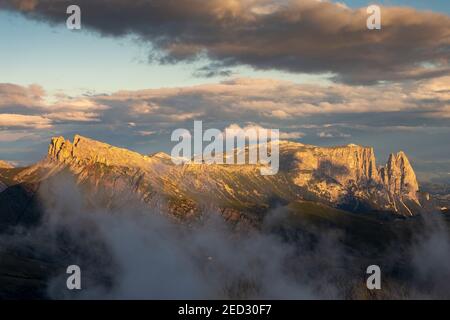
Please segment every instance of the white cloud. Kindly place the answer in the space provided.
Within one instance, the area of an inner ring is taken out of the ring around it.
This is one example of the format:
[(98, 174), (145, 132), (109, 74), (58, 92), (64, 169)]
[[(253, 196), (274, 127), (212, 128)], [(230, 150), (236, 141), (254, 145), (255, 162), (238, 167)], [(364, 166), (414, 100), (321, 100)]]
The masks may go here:
[[(414, 128), (418, 126), (439, 126), (442, 121), (450, 116), (450, 98), (447, 86), (449, 77), (431, 79), (401, 84), (395, 83), (372, 86), (353, 86), (342, 84), (312, 85), (272, 79), (237, 78), (217, 83), (182, 87), (125, 91), (120, 91), (110, 94), (77, 97), (57, 96), (53, 103), (45, 98), (45, 91), (39, 86), (28, 87), (0, 84), (0, 92), (8, 96), (9, 101), (20, 101), (25, 109), (15, 109), (4, 104), (2, 108), (12, 108), (2, 112), (0, 125), (5, 129), (12, 128), (34, 128), (43, 130), (56, 125), (62, 133), (66, 126), (72, 131), (96, 131), (125, 130), (138, 137), (154, 131), (170, 131), (178, 127), (191, 124), (195, 120), (201, 120), (208, 125), (221, 128), (230, 124), (247, 127), (249, 123), (257, 126), (280, 129), (280, 139), (298, 139), (304, 136), (303, 129), (310, 137), (315, 135), (321, 138), (346, 138), (356, 130), (365, 130), (368, 125), (381, 128), (390, 127), (403, 127)], [(328, 127), (326, 123), (334, 123), (349, 124), (346, 132)], [(400, 120), (393, 124), (388, 122), (395, 116)], [(367, 119), (375, 119), (370, 124)]]
[(74, 122), (99, 122), (100, 120), (99, 116), (100, 117), (99, 113), (92, 112), (74, 111), (66, 111), (62, 112), (56, 112), (44, 115), (48, 118), (52, 120), (56, 120)]
[(294, 139), (299, 139), (303, 137), (304, 137), (305, 134), (302, 132), (296, 131), (298, 132), (284, 132), (280, 133), (280, 139), (287, 139), (285, 140)]
[(31, 140), (35, 140), (37, 137), (34, 133), (30, 132), (22, 131), (16, 131), (0, 130), (0, 142), (13, 142), (21, 140), (27, 140), (27, 141)]
[(321, 138), (348, 138), (352, 136), (350, 134), (340, 133), (334, 133), (322, 131), (322, 132), (317, 133), (317, 136)]
[(445, 79), (424, 80), (408, 84), (386, 84), (375, 86), (353, 86), (341, 84), (321, 85), (299, 84), (293, 82), (268, 79), (239, 78), (218, 83), (177, 88), (150, 89), (146, 90), (119, 92), (106, 96), (95, 96), (96, 104), (119, 105), (126, 111), (123, 116), (138, 118), (142, 121), (159, 119), (163, 121), (184, 121), (196, 118), (214, 118), (225, 121), (255, 122), (268, 121), (285, 121), (323, 114), (359, 114), (368, 113), (420, 111), (424, 116), (435, 117), (448, 114), (449, 92), (442, 89)]
[(138, 134), (142, 136), (150, 136), (156, 134), (156, 131), (139, 131)]
[[(261, 126), (254, 124), (249, 124), (245, 126), (241, 127), (240, 125), (236, 124), (232, 124), (223, 130), (229, 133), (239, 137), (239, 136), (243, 137), (243, 135), (247, 132), (255, 131), (257, 134), (262, 130), (270, 130), (269, 128), (265, 128)], [(305, 134), (302, 132), (297, 131), (293, 132), (279, 132), (279, 138), (285, 140), (302, 138)], [(276, 128), (271, 128), (271, 129), (275, 129), (280, 130)], [(252, 140), (249, 141), (252, 142)]]
[(40, 116), (27, 115), (11, 114), (0, 114), (0, 127), (17, 127), (26, 128), (45, 129), (50, 128), (52, 123), (50, 119)]

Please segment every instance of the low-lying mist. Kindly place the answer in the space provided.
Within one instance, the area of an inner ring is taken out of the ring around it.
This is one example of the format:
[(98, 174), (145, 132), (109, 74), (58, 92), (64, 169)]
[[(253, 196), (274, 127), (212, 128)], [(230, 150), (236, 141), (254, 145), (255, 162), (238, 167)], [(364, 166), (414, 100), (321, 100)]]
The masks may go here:
[[(422, 231), (407, 242), (395, 244), (384, 251), (360, 252), (343, 242), (343, 233), (353, 230), (320, 229), (280, 231), (279, 226), (289, 214), (283, 206), (267, 212), (260, 228), (236, 228), (224, 221), (218, 213), (213, 211), (202, 214), (196, 221), (181, 223), (127, 195), (119, 205), (108, 208), (98, 205), (80, 189), (71, 177), (61, 176), (49, 180), (40, 187), (39, 196), (43, 205), (44, 214), (39, 225), (31, 229), (17, 228), (14, 233), (2, 236), (3, 246), (13, 248), (19, 253), (29, 251), (37, 259), (51, 262), (52, 267), (46, 274), (45, 298), (60, 299), (295, 299), (381, 299), (450, 298), (450, 241), (447, 223), (439, 216), (421, 217)], [(372, 264), (379, 264), (382, 271), (382, 290), (370, 291), (366, 288), (366, 268)], [(74, 264), (81, 267), (82, 290), (69, 291), (66, 286), (66, 267)]]

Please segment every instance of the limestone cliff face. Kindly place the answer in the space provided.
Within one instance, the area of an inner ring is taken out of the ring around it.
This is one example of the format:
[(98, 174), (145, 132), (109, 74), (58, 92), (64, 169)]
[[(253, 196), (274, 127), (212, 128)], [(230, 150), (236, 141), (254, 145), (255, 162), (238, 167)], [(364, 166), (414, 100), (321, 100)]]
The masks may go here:
[(387, 164), (379, 170), (382, 182), (388, 192), (395, 211), (407, 215), (414, 215), (414, 208), (421, 207), (421, 204), (419, 198), (419, 187), (415, 173), (407, 157), (403, 152), (398, 152), (400, 153), (390, 155)]
[(75, 135), (73, 143), (61, 137), (52, 138), (48, 151), (48, 160), (69, 164), (87, 165), (90, 164), (101, 164), (115, 166), (145, 167), (150, 160), (150, 158), (129, 150), (115, 147), (107, 144), (77, 135)]
[(9, 169), (14, 167), (8, 163), (4, 161), (0, 160), (0, 169)]
[(377, 171), (375, 158), (373, 148), (351, 145), (347, 146), (326, 148), (302, 145), (295, 153), (295, 169), (299, 175), (295, 179), (298, 184), (303, 185), (308, 183), (312, 180), (323, 179), (336, 182), (342, 185), (347, 185), (353, 183), (366, 183), (371, 181), (378, 182), (380, 181), (379, 175)]
[(380, 168), (380, 172), (381, 178), (383, 183), (391, 194), (395, 194), (402, 195), (406, 196), (412, 199), (417, 199), (417, 194), (419, 187), (416, 177), (415, 173), (407, 157), (403, 152), (400, 152), (395, 155), (391, 154), (387, 163), (385, 167)]
[(356, 194), (362, 198), (369, 198), (368, 190), (381, 182), (376, 166), (376, 162), (373, 148), (354, 145), (343, 146), (339, 147), (319, 147), (303, 145), (294, 146), (293, 161), (292, 166), (290, 170), (294, 183), (302, 187), (307, 189), (318, 197), (326, 200), (332, 203), (338, 203), (344, 201), (347, 196)]
[(72, 143), (61, 137), (53, 138), (49, 147), (47, 158), (48, 162), (68, 167), (77, 175), (78, 179), (99, 189), (109, 190), (111, 194), (118, 194), (132, 190), (150, 202), (158, 195), (166, 199), (177, 199), (175, 206), (189, 204), (190, 211), (196, 206), (191, 204), (198, 197), (210, 199), (214, 203), (248, 205), (264, 203), (275, 197), (289, 202), (304, 199), (311, 199), (324, 202), (329, 205), (355, 211), (366, 210), (392, 211), (404, 215), (412, 215), (421, 207), (417, 196), (418, 186), (415, 174), (406, 156), (403, 152), (391, 156), (386, 166), (377, 169), (376, 160), (373, 148), (355, 145), (332, 147), (320, 147), (284, 141), (280, 142), (280, 173), (274, 176), (261, 176), (257, 167), (253, 165), (237, 166), (194, 164), (177, 166), (173, 164), (169, 155), (158, 153), (147, 156), (76, 135)]
[(406, 155), (402, 152), (391, 156), (386, 166), (377, 169), (376, 160), (373, 148), (354, 145), (350, 145), (338, 147), (318, 147), (289, 143), (285, 145), (281, 144), (280, 150), (290, 150), (281, 155), (287, 158), (284, 162), (291, 161), (289, 169), (294, 183), (308, 190), (317, 196), (331, 203), (342, 205), (362, 201), (379, 210), (395, 211), (401, 214), (410, 215), (414, 209), (409, 208), (412, 201), (416, 207), (420, 205), (417, 193), (419, 189), (417, 179)]
[[(9, 169), (13, 168), (13, 166), (6, 162), (0, 160), (0, 170), (3, 169)], [(2, 177), (0, 173), (0, 193), (7, 189), (7, 184), (2, 181)]]

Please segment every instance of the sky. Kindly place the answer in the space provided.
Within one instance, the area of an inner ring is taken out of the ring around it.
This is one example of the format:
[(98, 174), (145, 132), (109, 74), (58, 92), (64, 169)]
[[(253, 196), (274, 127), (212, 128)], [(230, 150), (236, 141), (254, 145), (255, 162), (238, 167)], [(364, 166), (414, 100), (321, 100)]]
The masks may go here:
[(284, 137), (298, 142), (322, 145), (339, 145), (351, 143), (374, 146), (380, 164), (384, 164), (390, 152), (405, 151), (422, 179), (450, 179), (450, 66), (450, 1), (379, 0), (382, 10), (382, 30), (367, 30), (365, 9), (372, 1), (262, 0), (194, 0), (129, 2), (124, 0), (98, 1), (78, 0), (82, 13), (82, 30), (66, 29), (66, 8), (74, 1), (24, 0), (0, 0), (0, 133), (0, 158), (22, 165), (37, 160), (44, 155), (50, 136), (62, 135), (68, 138), (77, 133), (145, 153), (171, 150), (170, 133), (178, 127), (192, 130), (193, 120), (203, 120), (206, 126), (222, 130), (232, 125), (246, 126), (253, 125), (280, 129)]

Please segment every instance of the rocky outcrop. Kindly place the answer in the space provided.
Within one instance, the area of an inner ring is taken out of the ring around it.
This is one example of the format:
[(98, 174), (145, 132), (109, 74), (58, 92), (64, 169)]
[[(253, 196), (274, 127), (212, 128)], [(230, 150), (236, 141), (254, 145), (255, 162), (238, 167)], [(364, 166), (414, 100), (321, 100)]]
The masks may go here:
[(391, 154), (385, 167), (380, 168), (380, 174), (382, 182), (390, 193), (390, 194), (402, 196), (418, 202), (417, 192), (419, 191), (419, 187), (415, 173), (406, 155), (402, 151), (394, 155), (395, 154)]
[[(346, 146), (334, 147), (318, 147), (285, 142), (280, 145), (281, 154), (285, 159), (282, 163), (288, 164), (288, 169), (294, 183), (314, 194), (317, 198), (322, 199), (331, 204), (346, 207), (350, 204), (355, 208), (362, 204), (377, 210), (392, 211), (405, 215), (412, 215), (420, 205), (418, 197), (418, 183), (414, 172), (405, 154), (401, 152), (396, 155), (391, 155), (386, 166), (377, 169), (376, 160), (373, 148), (351, 144)], [(414, 203), (414, 208), (411, 208), (411, 203)]]
[[(328, 205), (354, 211), (389, 211), (404, 215), (412, 215), (420, 211), (420, 202), (417, 194), (418, 186), (415, 174), (406, 156), (403, 152), (391, 156), (385, 166), (378, 168), (373, 148), (353, 144), (335, 147), (320, 147), (284, 141), (280, 142), (280, 172), (273, 176), (261, 176), (256, 165), (237, 166), (197, 164), (173, 165), (170, 156), (163, 153), (157, 153), (147, 156), (77, 135), (72, 142), (61, 137), (53, 138), (49, 147), (46, 164), (50, 167), (68, 167), (78, 177), (78, 181), (86, 185), (93, 185), (95, 190), (110, 194), (111, 198), (129, 192), (137, 194), (148, 203), (154, 203), (164, 198), (163, 202), (172, 203), (172, 210), (177, 210), (177, 204), (202, 202), (206, 199), (217, 206), (268, 207), (277, 202), (286, 203), (304, 199), (326, 203)], [(191, 214), (191, 208), (187, 214)]]
[(49, 146), (47, 160), (68, 164), (86, 165), (93, 164), (103, 164), (107, 166), (120, 166), (145, 167), (151, 158), (129, 150), (112, 146), (108, 144), (77, 135), (75, 135), (72, 144), (72, 142), (61, 137), (52, 138), (51, 142)]
[(0, 160), (0, 169), (9, 169), (13, 168), (13, 166), (7, 162)]
[(331, 148), (300, 145), (294, 154), (295, 165), (293, 169), (297, 172), (296, 183), (303, 185), (308, 184), (309, 182), (322, 179), (335, 182), (342, 185), (356, 184), (365, 184), (372, 181), (378, 183), (380, 180), (376, 166), (376, 162), (373, 148), (351, 145), (339, 147), (329, 147)]
[[(0, 160), (0, 170), (5, 169), (10, 169), (14, 167), (7, 162)], [(0, 176), (0, 193), (7, 189), (7, 184), (1, 180), (1, 174)]]
[(390, 155), (387, 164), (379, 169), (381, 179), (384, 186), (388, 193), (395, 212), (405, 215), (413, 215), (422, 207), (419, 194), (419, 187), (415, 173), (405, 153), (401, 151), (400, 153)]

